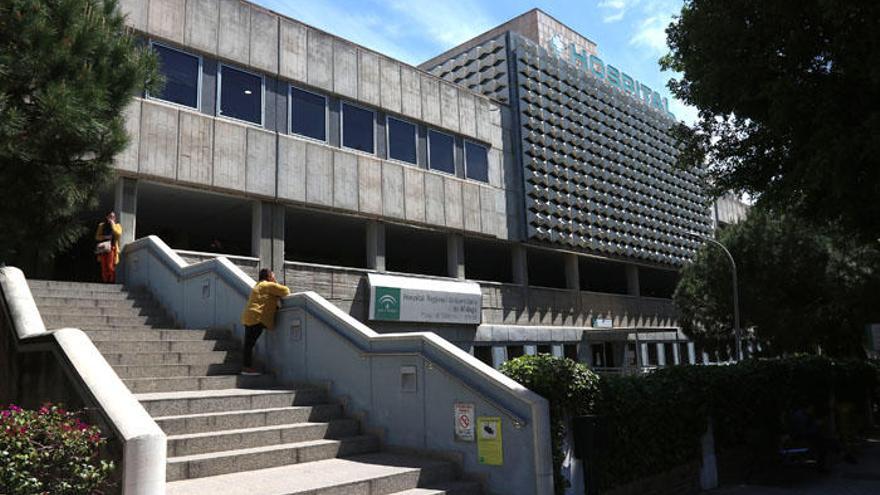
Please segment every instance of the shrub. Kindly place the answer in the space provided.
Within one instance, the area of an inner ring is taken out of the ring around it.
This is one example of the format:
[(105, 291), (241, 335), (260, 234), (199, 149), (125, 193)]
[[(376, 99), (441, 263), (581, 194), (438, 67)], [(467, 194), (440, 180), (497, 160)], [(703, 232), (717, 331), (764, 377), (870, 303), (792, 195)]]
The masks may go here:
[(105, 441), (101, 437), (98, 428), (84, 423), (74, 414), (57, 405), (46, 405), (36, 411), (22, 409), (13, 404), (0, 411), (0, 492), (27, 495), (46, 494), (59, 495), (102, 494), (109, 486), (108, 480), (114, 468), (114, 463), (100, 459), (99, 452)]
[(541, 354), (534, 356), (522, 356), (504, 363), (500, 371), (549, 401), (554, 473), (554, 486), (557, 494), (563, 494), (569, 482), (562, 476), (561, 467), (564, 456), (562, 445), (565, 435), (567, 422), (572, 416), (586, 414), (592, 412), (598, 390), (598, 376), (585, 366), (570, 359), (556, 357), (546, 354)]

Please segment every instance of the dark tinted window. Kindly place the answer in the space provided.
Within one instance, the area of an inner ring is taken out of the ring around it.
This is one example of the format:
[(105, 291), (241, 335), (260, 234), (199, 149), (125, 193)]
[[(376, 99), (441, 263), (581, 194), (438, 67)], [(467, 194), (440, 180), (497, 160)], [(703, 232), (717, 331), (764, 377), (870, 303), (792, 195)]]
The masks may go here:
[(490, 366), (494, 365), (493, 364), (492, 353), (492, 348), (489, 346), (474, 346), (473, 350), (474, 352), (474, 357), (486, 364)]
[(326, 98), (322, 96), (293, 87), (291, 87), (291, 132), (297, 134), (323, 141), (326, 141)]
[(198, 99), (200, 63), (198, 57), (159, 45), (154, 44), (152, 49), (156, 52), (159, 62), (159, 69), (165, 80), (164, 87), (159, 94), (151, 96), (175, 103), (195, 108), (198, 106)]
[(466, 172), (466, 176), (471, 179), (488, 182), (488, 151), (486, 147), (478, 144), (465, 141)]
[(507, 355), (508, 361), (524, 355), (524, 345), (511, 345), (507, 347)]
[(221, 66), (220, 83), (220, 115), (234, 118), (262, 125), (262, 77), (226, 66)]
[(387, 123), (388, 131), (389, 153), (390, 158), (415, 164), (417, 160), (416, 149), (416, 126), (410, 123), (389, 117)]
[(429, 167), (433, 170), (437, 170), (453, 174), (455, 173), (454, 154), (454, 141), (452, 136), (433, 131), (429, 131)]
[(564, 356), (569, 359), (576, 361), (578, 361), (578, 353), (577, 344), (564, 344), (563, 348)]
[(344, 103), (342, 105), (342, 118), (343, 122), (342, 129), (342, 145), (346, 147), (370, 153), (374, 153), (374, 112)]
[(552, 346), (548, 344), (541, 344), (537, 345), (537, 354), (552, 354)]

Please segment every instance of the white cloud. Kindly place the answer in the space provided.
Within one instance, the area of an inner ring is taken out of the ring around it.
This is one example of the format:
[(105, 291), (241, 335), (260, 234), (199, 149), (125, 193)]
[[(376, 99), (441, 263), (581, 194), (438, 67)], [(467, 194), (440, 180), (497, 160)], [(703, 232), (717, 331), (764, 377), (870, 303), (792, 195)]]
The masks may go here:
[(695, 107), (687, 105), (671, 97), (669, 99), (669, 110), (675, 115), (676, 119), (682, 121), (691, 126), (698, 121), (698, 111)]
[(667, 52), (666, 35), (665, 31), (671, 20), (671, 15), (667, 14), (657, 14), (642, 20), (639, 24), (636, 31), (630, 39), (630, 45), (644, 48), (650, 50), (653, 55), (662, 55)]
[(606, 23), (613, 23), (622, 20), (624, 16), (625, 12), (625, 11), (621, 10), (614, 14), (608, 15), (604, 17), (603, 18), (603, 22)]
[(477, 2), (470, 0), (453, 1), (449, 0), (387, 0), (386, 5), (398, 15), (413, 31), (422, 35), (427, 35), (431, 40), (445, 48), (449, 48), (468, 40), (489, 29), (495, 25), (490, 17)]
[(600, 0), (597, 4), (598, 8), (606, 12), (606, 14), (603, 18), (603, 23), (613, 23), (622, 20), (627, 12), (636, 6), (639, 2), (639, 0)]

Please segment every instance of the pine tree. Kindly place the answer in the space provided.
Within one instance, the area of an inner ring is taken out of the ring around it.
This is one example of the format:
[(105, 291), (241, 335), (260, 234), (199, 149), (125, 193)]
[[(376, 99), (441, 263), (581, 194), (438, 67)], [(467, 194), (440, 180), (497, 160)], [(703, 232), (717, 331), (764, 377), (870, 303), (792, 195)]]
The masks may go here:
[(3, 0), (0, 4), (0, 261), (27, 269), (65, 249), (84, 233), (85, 227), (73, 221), (78, 213), (97, 204), (97, 195), (112, 177), (112, 160), (127, 144), (123, 112), (131, 97), (149, 86), (152, 90), (159, 82), (156, 58), (125, 25), (116, 0)]

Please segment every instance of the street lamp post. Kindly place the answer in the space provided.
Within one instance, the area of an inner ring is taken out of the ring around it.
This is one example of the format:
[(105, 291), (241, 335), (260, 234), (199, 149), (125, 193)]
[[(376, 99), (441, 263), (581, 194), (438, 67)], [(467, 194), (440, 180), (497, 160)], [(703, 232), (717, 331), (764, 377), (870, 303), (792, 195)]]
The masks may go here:
[(743, 360), (742, 338), (740, 324), (738, 293), (737, 271), (736, 264), (732, 255), (725, 246), (713, 238), (693, 232), (686, 232), (688, 236), (706, 241), (719, 247), (726, 255), (731, 265), (732, 271), (733, 300), (734, 326), (736, 350), (736, 357), (737, 361)]

